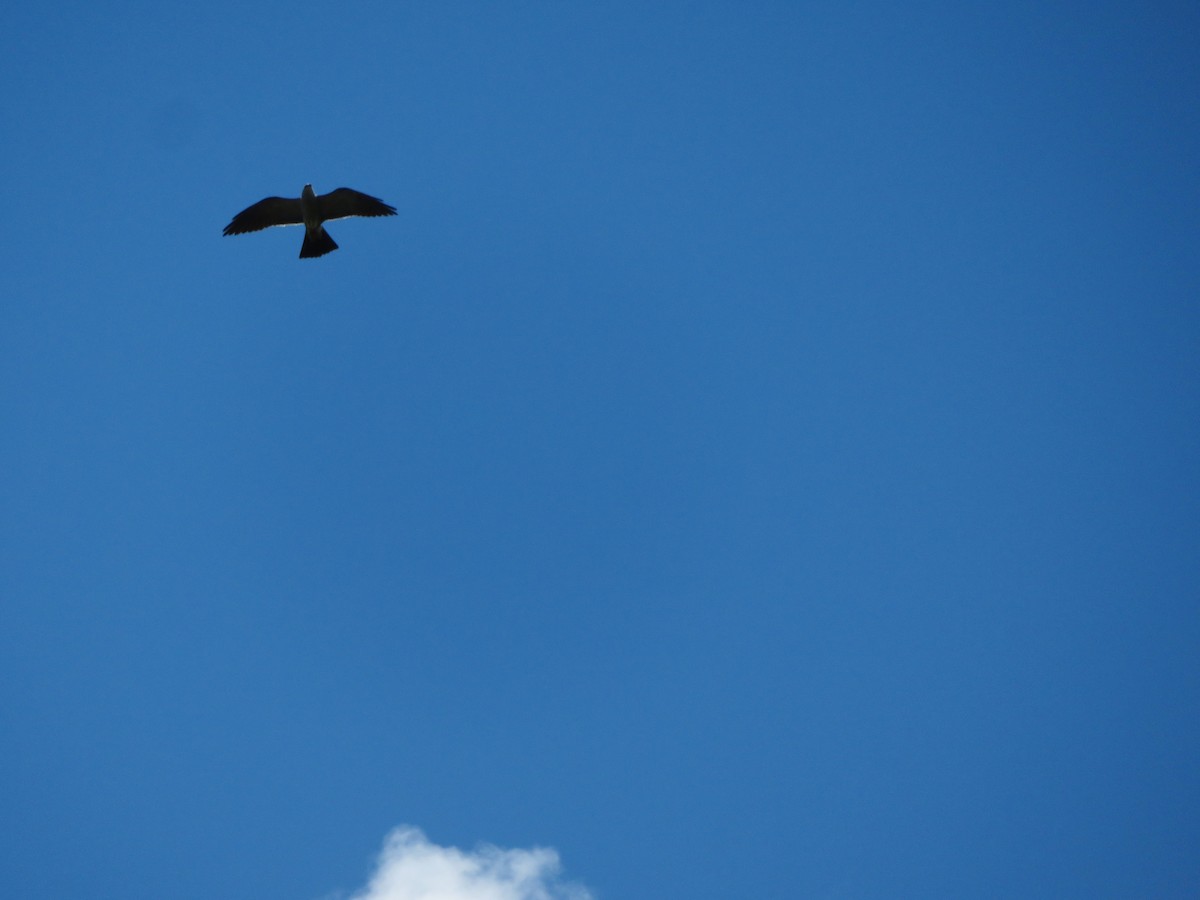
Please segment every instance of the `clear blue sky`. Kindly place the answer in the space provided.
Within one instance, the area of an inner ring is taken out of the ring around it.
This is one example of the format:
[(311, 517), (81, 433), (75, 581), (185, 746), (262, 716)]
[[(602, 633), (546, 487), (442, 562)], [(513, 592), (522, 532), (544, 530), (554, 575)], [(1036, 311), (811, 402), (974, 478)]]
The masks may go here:
[[(7, 897), (327, 899), (363, 888), (391, 829), (414, 825), (438, 848), (554, 848), (568, 877), (601, 898), (1196, 897), (1200, 880), (1200, 10), (1187, 2), (654, 3), (212, 3), (8, 3), (0, 16), (0, 160), (4, 174), (0, 330), (0, 890)], [(297, 195), (305, 185), (357, 188), (397, 206), (397, 218), (333, 222), (338, 253), (300, 262), (298, 228), (222, 238), (232, 215), (265, 195)]]

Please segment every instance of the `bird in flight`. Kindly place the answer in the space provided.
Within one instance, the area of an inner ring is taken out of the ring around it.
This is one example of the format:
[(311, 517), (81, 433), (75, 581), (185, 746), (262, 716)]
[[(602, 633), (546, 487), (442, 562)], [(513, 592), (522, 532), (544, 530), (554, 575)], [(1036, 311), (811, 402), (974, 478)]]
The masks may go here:
[(293, 225), (305, 225), (305, 235), (299, 256), (303, 258), (319, 257), (339, 248), (322, 226), (325, 221), (354, 216), (375, 217), (396, 215), (395, 208), (372, 196), (343, 187), (322, 195), (316, 195), (311, 185), (305, 184), (300, 198), (268, 197), (252, 205), (236, 215), (223, 231), (226, 236), (253, 232), (274, 226)]

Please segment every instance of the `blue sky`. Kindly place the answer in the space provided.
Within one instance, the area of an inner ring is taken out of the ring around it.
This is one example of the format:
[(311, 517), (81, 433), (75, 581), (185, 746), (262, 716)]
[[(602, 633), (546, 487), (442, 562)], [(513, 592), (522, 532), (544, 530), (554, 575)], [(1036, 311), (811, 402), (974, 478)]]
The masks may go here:
[[(7, 897), (414, 899), (436, 871), (447, 896), (644, 898), (1189, 897), (1200, 891), (1200, 256), (1200, 12), (1186, 3), (217, 3), (10, 3), (1, 16), (0, 161), (6, 174), (0, 324), (0, 886)], [(397, 206), (397, 218), (333, 222), (337, 254), (300, 261), (298, 228), (222, 238), (230, 217), (265, 195), (296, 196), (308, 181), (320, 192), (349, 185)]]

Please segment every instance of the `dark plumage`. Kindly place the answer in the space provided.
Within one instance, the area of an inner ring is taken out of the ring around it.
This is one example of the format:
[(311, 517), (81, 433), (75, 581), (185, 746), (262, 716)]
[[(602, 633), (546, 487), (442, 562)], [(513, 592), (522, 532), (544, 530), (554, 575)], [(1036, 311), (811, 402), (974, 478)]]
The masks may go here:
[(329, 220), (354, 216), (375, 217), (396, 215), (396, 209), (375, 197), (344, 187), (323, 195), (315, 195), (311, 185), (305, 185), (300, 199), (269, 197), (254, 204), (236, 215), (223, 231), (226, 236), (252, 232), (275, 226), (305, 225), (305, 236), (299, 258), (319, 257), (339, 248), (325, 230), (322, 223)]

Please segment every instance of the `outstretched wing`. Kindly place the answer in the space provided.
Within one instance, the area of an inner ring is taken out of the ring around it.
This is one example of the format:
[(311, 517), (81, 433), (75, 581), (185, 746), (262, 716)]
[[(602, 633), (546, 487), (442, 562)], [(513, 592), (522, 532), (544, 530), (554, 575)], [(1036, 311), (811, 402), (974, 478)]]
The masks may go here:
[(396, 209), (376, 198), (354, 190), (342, 187), (318, 197), (321, 220), (329, 220), (353, 216), (374, 217), (396, 215)]
[(269, 197), (249, 207), (236, 215), (223, 231), (223, 235), (232, 235), (258, 231), (272, 226), (295, 225), (303, 223), (301, 200), (276, 197)]

